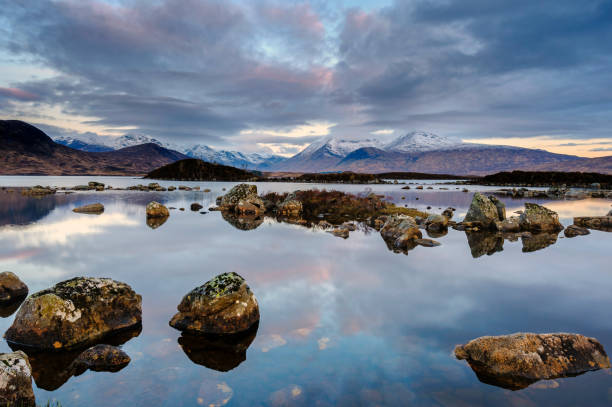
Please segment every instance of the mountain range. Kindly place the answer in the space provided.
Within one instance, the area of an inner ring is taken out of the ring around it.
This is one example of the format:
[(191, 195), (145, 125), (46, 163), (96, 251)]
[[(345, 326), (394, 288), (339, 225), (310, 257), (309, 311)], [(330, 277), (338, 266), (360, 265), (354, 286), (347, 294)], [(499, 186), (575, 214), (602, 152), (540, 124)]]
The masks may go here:
[(25, 122), (14, 120), (0, 120), (0, 174), (8, 175), (143, 175), (156, 168), (188, 157), (181, 153), (163, 148), (156, 144), (150, 143), (142, 144), (111, 151), (95, 152), (81, 151), (56, 143), (41, 130)]
[(185, 145), (163, 142), (149, 136), (136, 134), (129, 134), (118, 137), (102, 136), (91, 134), (83, 134), (76, 136), (58, 136), (53, 138), (56, 143), (79, 150), (91, 152), (105, 152), (148, 143), (152, 143), (167, 149), (180, 152), (191, 158), (197, 158), (209, 162), (241, 168), (264, 170), (269, 169), (286, 158), (276, 155), (263, 153), (242, 153), (237, 151), (223, 150), (218, 150), (202, 144), (189, 144)]
[[(288, 158), (270, 154), (256, 153), (247, 154), (236, 151), (218, 150), (202, 144), (182, 145), (166, 143), (144, 135), (129, 134), (119, 137), (80, 135), (76, 137), (56, 137), (54, 141), (34, 126), (18, 121), (0, 121), (0, 173), (7, 174), (43, 173), (56, 174), (144, 174), (157, 167), (185, 158), (198, 158), (204, 161), (245, 169), (273, 172), (326, 172), (349, 171), (367, 173), (398, 172), (413, 172), (439, 174), (484, 175), (502, 171), (523, 170), (548, 171), (576, 171), (612, 174), (612, 156), (589, 158), (553, 153), (544, 150), (470, 143), (465, 143), (460, 140), (424, 132), (413, 132), (385, 139), (369, 137), (364, 139), (327, 136), (315, 141), (299, 153)], [(41, 156), (32, 152), (38, 148), (35, 144), (44, 145), (45, 153)], [(17, 133), (27, 136), (17, 148), (15, 138)], [(5, 142), (12, 137), (12, 143)]]

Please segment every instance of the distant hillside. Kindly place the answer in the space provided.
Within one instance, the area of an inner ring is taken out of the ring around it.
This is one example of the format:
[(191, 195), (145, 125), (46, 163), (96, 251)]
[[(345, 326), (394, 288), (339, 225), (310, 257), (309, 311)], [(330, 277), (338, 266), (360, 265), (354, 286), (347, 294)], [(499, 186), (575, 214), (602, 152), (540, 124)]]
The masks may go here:
[(582, 171), (612, 173), (612, 156), (592, 159), (553, 153), (544, 150), (468, 143), (423, 132), (413, 132), (384, 142), (376, 139), (355, 140), (326, 137), (314, 142), (300, 153), (274, 166), (274, 171), (293, 172), (349, 171), (363, 173), (404, 172), (415, 172), (435, 174), (476, 175), (484, 175), (498, 172), (515, 170)]
[(234, 167), (210, 163), (197, 159), (185, 159), (164, 166), (154, 170), (147, 174), (145, 178), (166, 180), (203, 181), (236, 181), (247, 180), (260, 177), (261, 173), (256, 173), (243, 170)]
[(169, 150), (154, 144), (145, 144), (115, 151), (103, 152), (87, 152), (73, 149), (56, 143), (42, 131), (35, 127), (22, 121), (12, 120), (0, 121), (0, 174), (7, 175), (143, 175), (155, 168), (188, 157), (178, 152)]
[(593, 183), (599, 183), (602, 188), (609, 188), (612, 184), (612, 175), (606, 174), (587, 172), (574, 172), (524, 171), (514, 171), (510, 172), (502, 172), (485, 176), (479, 179), (472, 181), (477, 184), (494, 185), (502, 185), (506, 184), (519, 185), (544, 186), (554, 185), (581, 186), (587, 187)]

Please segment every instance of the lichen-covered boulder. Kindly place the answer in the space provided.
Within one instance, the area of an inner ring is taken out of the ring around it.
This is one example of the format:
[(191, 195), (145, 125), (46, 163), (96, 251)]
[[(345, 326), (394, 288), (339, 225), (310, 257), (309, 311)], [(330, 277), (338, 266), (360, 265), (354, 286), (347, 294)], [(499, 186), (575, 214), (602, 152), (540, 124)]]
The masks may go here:
[(19, 299), (23, 299), (28, 293), (28, 289), (27, 285), (20, 280), (14, 273), (8, 271), (0, 273), (0, 304), (6, 304), (10, 303)]
[(517, 333), (503, 336), (486, 336), (475, 339), (464, 345), (460, 345), (455, 348), (455, 355), (458, 359), (467, 361), (478, 377), (483, 382), (515, 390), (524, 388), (541, 379), (552, 379), (562, 377), (573, 376), (583, 373), (610, 367), (610, 361), (603, 347), (596, 339), (577, 334), (559, 333), (549, 334)]
[(100, 203), (96, 203), (87, 205), (77, 207), (73, 209), (73, 212), (77, 213), (96, 214), (100, 214), (104, 212), (104, 205)]
[(555, 212), (543, 206), (532, 203), (525, 203), (525, 209), (520, 216), (519, 221), (522, 230), (535, 232), (546, 231), (551, 232), (563, 230), (563, 227), (559, 221), (558, 214)]
[(255, 185), (245, 184), (240, 184), (235, 186), (227, 193), (220, 198), (218, 205), (227, 210), (231, 210), (238, 204), (240, 200), (247, 201), (251, 198), (257, 197), (257, 188)]
[(192, 333), (211, 334), (231, 334), (244, 331), (248, 329), (259, 320), (259, 309), (257, 301), (246, 282), (241, 276), (233, 272), (218, 275), (201, 286), (194, 289), (184, 296), (178, 307), (178, 313), (170, 320), (170, 325), (178, 330)]
[(17, 345), (44, 350), (54, 350), (76, 348), (96, 341), (114, 332), (136, 326), (141, 323), (141, 296), (135, 293), (129, 285), (106, 278), (90, 278), (78, 277), (57, 284), (53, 287), (31, 295), (23, 304), (16, 315), (12, 325), (5, 334), (6, 341)]
[(495, 222), (499, 220), (498, 210), (494, 202), (487, 197), (476, 191), (473, 196), (471, 204), (463, 222), (476, 222), (481, 223), (482, 227), (490, 229), (495, 227)]
[(390, 249), (404, 250), (412, 248), (416, 246), (415, 239), (422, 239), (422, 234), (413, 218), (409, 216), (402, 216), (394, 215), (388, 217), (383, 227), (381, 228), (380, 233)]
[(20, 406), (27, 407), (36, 405), (35, 398), (32, 387), (31, 368), (28, 358), (24, 352), (20, 351), (15, 351), (17, 352), (0, 354), (0, 406)]
[(162, 204), (154, 201), (151, 202), (146, 205), (146, 214), (147, 218), (164, 218), (170, 215), (168, 208)]
[(300, 216), (303, 210), (303, 206), (301, 202), (297, 200), (293, 199), (287, 199), (278, 205), (278, 214), (285, 216), (292, 217), (296, 217)]

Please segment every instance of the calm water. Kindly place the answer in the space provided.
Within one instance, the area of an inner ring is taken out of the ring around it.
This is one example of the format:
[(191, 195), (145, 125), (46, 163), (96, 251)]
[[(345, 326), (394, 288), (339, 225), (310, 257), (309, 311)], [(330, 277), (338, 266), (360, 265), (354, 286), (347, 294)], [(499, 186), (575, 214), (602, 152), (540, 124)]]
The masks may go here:
[[(0, 191), (0, 270), (12, 270), (28, 284), (32, 293), (74, 276), (110, 277), (130, 284), (143, 298), (143, 332), (122, 345), (133, 361), (118, 373), (87, 372), (77, 377), (62, 377), (48, 368), (40, 374), (35, 391), (39, 404), (56, 398), (65, 406), (314, 406), (404, 405), (427, 406), (610, 405), (612, 401), (612, 377), (606, 369), (576, 377), (538, 382), (523, 390), (511, 391), (479, 382), (467, 364), (452, 357), (453, 346), (483, 335), (498, 335), (521, 331), (542, 332), (575, 332), (596, 338), (612, 353), (612, 300), (611, 233), (594, 231), (586, 237), (560, 238), (555, 244), (534, 252), (523, 253), (521, 241), (504, 243), (503, 250), (487, 255), (461, 232), (450, 230), (446, 236), (436, 238), (443, 246), (432, 248), (417, 247), (406, 255), (390, 252), (377, 232), (355, 231), (346, 241), (321, 231), (265, 219), (256, 229), (243, 231), (226, 222), (219, 212), (201, 214), (188, 210), (191, 202), (201, 202), (206, 210), (230, 183), (183, 183), (213, 189), (209, 192), (115, 192), (60, 194), (39, 199), (26, 199), (15, 193)], [(226, 355), (219, 345), (191, 350), (189, 358), (179, 343), (180, 333), (167, 325), (183, 295), (221, 272), (234, 271), (245, 277), (260, 302), (261, 322), (243, 361)], [(372, 189), (398, 203), (433, 211), (449, 206), (457, 207), (456, 218), (463, 218), (473, 194), (450, 190), (403, 190), (397, 185), (373, 185)], [(603, 215), (611, 208), (611, 200), (547, 201), (546, 206), (558, 212), (564, 225), (570, 224), (573, 216)], [(0, 177), (0, 186), (35, 185), (77, 186), (95, 177)], [(153, 199), (186, 211), (173, 210), (167, 222), (154, 230), (145, 224), (145, 205)], [(107, 209), (99, 216), (72, 213), (74, 206), (101, 201)], [(306, 184), (257, 184), (260, 192), (318, 187)], [(115, 187), (144, 182), (130, 178), (102, 178)], [(320, 187), (363, 192), (366, 186), (326, 185)], [(506, 200), (509, 213), (522, 207), (523, 201)], [(0, 318), (2, 333), (11, 325), (13, 317)], [(0, 352), (11, 350), (3, 340)]]

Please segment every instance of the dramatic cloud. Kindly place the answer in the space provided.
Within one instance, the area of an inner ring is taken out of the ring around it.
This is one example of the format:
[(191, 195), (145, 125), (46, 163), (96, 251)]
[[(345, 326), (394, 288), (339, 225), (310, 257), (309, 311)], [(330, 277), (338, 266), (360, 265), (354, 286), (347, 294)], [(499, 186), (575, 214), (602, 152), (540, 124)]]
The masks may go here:
[[(120, 0), (44, 0), (37, 2), (10, 2), (0, 8), (0, 73), (11, 71), (0, 82), (1, 117), (20, 118), (70, 131), (114, 135), (132, 131), (175, 142), (197, 142), (253, 150), (261, 148), (288, 154), (298, 151), (320, 133), (304, 134), (304, 128), (315, 123), (335, 123), (328, 133), (356, 137), (395, 135), (417, 129), (468, 139), (503, 139), (518, 145), (545, 135), (560, 144), (596, 138), (599, 144), (612, 138), (612, 94), (607, 90), (612, 82), (612, 57), (608, 48), (612, 38), (612, 4), (605, 0), (595, 0), (585, 4), (569, 0), (494, 2), (483, 0), (406, 0), (376, 7), (369, 1), (352, 0), (348, 9), (338, 3), (264, 0), (259, 2), (207, 0)], [(602, 144), (586, 150), (589, 155), (605, 155)]]

